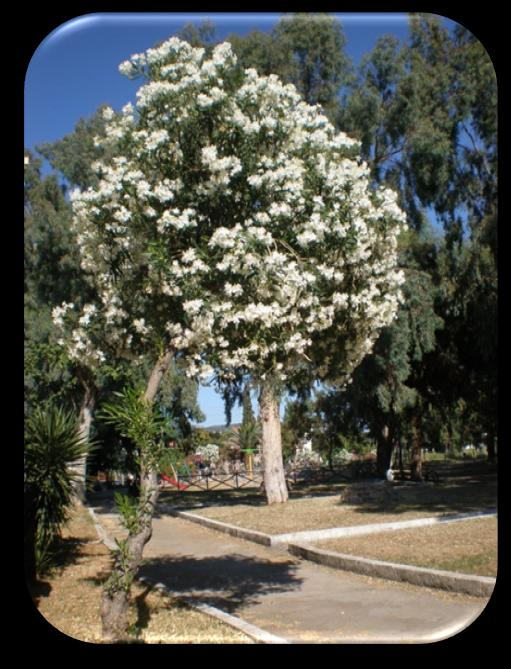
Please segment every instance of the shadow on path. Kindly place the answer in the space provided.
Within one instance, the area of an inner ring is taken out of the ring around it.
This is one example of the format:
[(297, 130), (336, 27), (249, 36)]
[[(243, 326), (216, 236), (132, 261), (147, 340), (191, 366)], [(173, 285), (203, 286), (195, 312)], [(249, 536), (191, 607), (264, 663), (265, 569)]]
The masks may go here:
[(185, 595), (221, 608), (225, 611), (232, 613), (242, 606), (253, 603), (258, 596), (281, 592), (291, 591), (300, 587), (302, 580), (294, 575), (298, 566), (295, 560), (270, 561), (237, 554), (199, 558), (189, 555), (174, 557), (160, 557), (145, 560), (139, 574), (153, 581), (163, 582), (175, 596)]

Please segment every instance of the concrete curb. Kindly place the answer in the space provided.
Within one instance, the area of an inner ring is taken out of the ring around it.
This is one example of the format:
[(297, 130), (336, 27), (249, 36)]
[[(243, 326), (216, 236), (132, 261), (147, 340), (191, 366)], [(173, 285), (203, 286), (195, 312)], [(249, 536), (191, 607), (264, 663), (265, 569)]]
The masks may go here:
[(480, 512), (461, 514), (445, 517), (440, 516), (438, 517), (422, 518), (405, 521), (398, 521), (386, 523), (378, 523), (363, 525), (308, 531), (289, 533), (271, 536), (271, 545), (282, 544), (297, 541), (315, 541), (361, 535), (372, 533), (440, 524), (464, 521), (482, 517), (497, 516), (496, 512), (492, 510), (487, 512)]
[(174, 508), (167, 508), (168, 513), (175, 517), (180, 517), (208, 528), (224, 532), (236, 537), (268, 546), (279, 546), (298, 541), (318, 541), (326, 539), (337, 538), (387, 531), (446, 523), (456, 522), (497, 515), (495, 511), (469, 513), (446, 517), (421, 518), (408, 521), (399, 521), (387, 523), (378, 523), (363, 525), (297, 532), (275, 535), (271, 535), (256, 531), (243, 528), (185, 511), (181, 511)]
[(322, 550), (308, 544), (288, 544), (288, 550), (292, 555), (330, 567), (351, 571), (365, 575), (430, 587), (482, 597), (490, 597), (496, 584), (496, 578), (468, 575), (446, 571), (418, 567), (357, 557), (351, 555)]
[(356, 557), (318, 549), (311, 545), (293, 542), (307, 539), (311, 541), (403, 529), (414, 527), (456, 522), (497, 515), (495, 511), (469, 513), (446, 517), (426, 518), (404, 521), (291, 533), (279, 535), (270, 535), (242, 528), (191, 513), (174, 509), (169, 509), (170, 514), (196, 523), (208, 528), (217, 530), (246, 540), (273, 547), (278, 546), (287, 548), (288, 552), (297, 557), (335, 568), (351, 571), (365, 575), (406, 582), (417, 585), (442, 589), (482, 597), (491, 597), (496, 582), (496, 578), (467, 575), (454, 572), (417, 567)]
[(97, 515), (92, 507), (86, 506), (85, 508), (87, 509), (92, 519), (97, 533), (100, 540), (111, 550), (117, 550), (118, 548), (117, 544), (110, 538), (97, 517)]
[(174, 509), (168, 509), (168, 512), (175, 517), (180, 517), (208, 528), (217, 530), (231, 535), (236, 537), (250, 541), (267, 546), (271, 546), (273, 537), (267, 534), (253, 530), (249, 530), (194, 514), (189, 512), (181, 511)]
[(251, 638), (260, 643), (271, 644), (290, 644), (291, 642), (285, 639), (272, 634), (258, 627), (239, 618), (210, 605), (202, 603), (198, 603), (190, 597), (176, 596), (165, 584), (155, 582), (143, 576), (138, 578), (140, 582), (148, 584), (185, 603), (192, 608), (212, 616), (220, 620), (241, 631)]
[[(251, 638), (260, 643), (269, 644), (290, 644), (291, 642), (285, 639), (272, 634), (248, 622), (214, 607), (203, 603), (198, 603), (188, 597), (175, 596), (165, 584), (156, 582), (141, 575), (137, 580), (142, 583), (150, 585), (184, 602), (193, 609), (200, 611), (218, 619), (241, 631)], [(101, 524), (93, 508), (86, 506), (87, 509), (92, 519), (99, 538), (110, 550), (115, 550), (119, 547), (109, 536)]]
[[(495, 511), (474, 513), (445, 517), (438, 517), (340, 528), (275, 535), (271, 535), (243, 528), (173, 508), (167, 508), (168, 513), (211, 529), (217, 530), (245, 540), (272, 547), (277, 546), (286, 547), (289, 553), (297, 557), (335, 568), (390, 580), (403, 581), (422, 586), (431, 587), (477, 596), (490, 597), (497, 582), (495, 578), (476, 576), (375, 560), (322, 550), (306, 543), (293, 543), (302, 540), (317, 541), (323, 539), (343, 537), (445, 523), (455, 522), (496, 515)], [(93, 508), (87, 507), (92, 517), (99, 537), (110, 549), (114, 550), (118, 547), (109, 537), (99, 522)]]

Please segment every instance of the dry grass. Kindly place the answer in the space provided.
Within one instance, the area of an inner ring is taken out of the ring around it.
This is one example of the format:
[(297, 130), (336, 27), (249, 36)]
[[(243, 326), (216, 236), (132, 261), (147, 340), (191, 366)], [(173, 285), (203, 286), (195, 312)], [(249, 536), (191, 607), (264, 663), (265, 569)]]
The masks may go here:
[[(101, 582), (110, 571), (111, 561), (110, 551), (102, 544), (98, 542), (95, 530), (87, 511), (80, 505), (73, 509), (72, 516), (63, 534), (64, 546), (61, 566), (53, 570), (33, 591), (33, 597), (39, 611), (52, 626), (72, 638), (92, 643), (102, 643), (100, 614)], [(190, 608), (184, 604), (149, 587), (136, 583), (133, 588), (132, 627), (134, 639), (142, 643), (168, 644), (218, 644), (255, 643), (252, 639), (219, 620)]]
[(270, 534), (278, 534), (299, 531), (311, 530), (367, 524), (378, 522), (392, 522), (398, 520), (407, 520), (429, 516), (436, 514), (426, 511), (404, 511), (400, 513), (382, 511), (378, 513), (368, 512), (355, 505), (340, 505), (338, 495), (315, 498), (301, 499), (292, 499), (283, 505), (278, 505), (254, 507), (250, 505), (238, 504), (234, 506), (210, 507), (193, 511), (195, 513), (216, 520)]
[(401, 530), (357, 537), (332, 540), (316, 543), (317, 547), (326, 550), (380, 560), (479, 575), (496, 577), (497, 571), (497, 518), (482, 518), (433, 526)]
[[(251, 497), (224, 498), (202, 497), (204, 504), (213, 504), (193, 511), (201, 515), (235, 525), (270, 534), (274, 534), (404, 520), (442, 515), (474, 512), (496, 507), (497, 501), (497, 486), (496, 475), (492, 473), (474, 474), (461, 467), (452, 475), (443, 477), (439, 485), (429, 483), (416, 485), (394, 484), (392, 497), (379, 503), (369, 502), (354, 505), (341, 502), (341, 495), (344, 485), (337, 484), (331, 491), (337, 494), (306, 497), (293, 491), (288, 502), (283, 505), (267, 506), (264, 500)], [(192, 501), (197, 502), (198, 496)]]

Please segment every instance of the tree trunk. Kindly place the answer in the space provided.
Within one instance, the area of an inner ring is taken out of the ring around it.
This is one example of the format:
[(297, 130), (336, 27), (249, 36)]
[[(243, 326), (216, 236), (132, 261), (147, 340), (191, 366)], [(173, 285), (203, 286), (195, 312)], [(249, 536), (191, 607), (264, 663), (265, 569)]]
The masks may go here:
[(493, 463), (495, 460), (496, 455), (495, 450), (495, 433), (492, 427), (488, 429), (486, 436), (487, 454), (488, 458), (488, 462)]
[(386, 478), (386, 473), (391, 466), (393, 447), (393, 434), (388, 425), (384, 425), (379, 433), (377, 443), (377, 470), (379, 478)]
[(128, 593), (123, 590), (117, 590), (108, 595), (103, 594), (101, 611), (103, 640), (110, 643), (114, 643), (122, 641), (126, 639), (128, 635), (130, 602), (129, 591)]
[(334, 447), (332, 443), (330, 443), (328, 447), (327, 456), (328, 463), (328, 467), (330, 471), (333, 471), (334, 467), (333, 462), (333, 455)]
[[(91, 375), (87, 370), (79, 369), (77, 374), (84, 391), (82, 402), (79, 415), (79, 431), (82, 441), (89, 441), (93, 415), (96, 400), (96, 396), (97, 390)], [(83, 502), (85, 502), (86, 490), (87, 464), (87, 455), (85, 454), (81, 458), (71, 465), (70, 469), (77, 477), (73, 485), (76, 496)]]
[[(131, 581), (135, 578), (143, 557), (143, 549), (152, 536), (152, 519), (159, 495), (157, 471), (153, 468), (141, 465), (141, 482), (137, 513), (137, 526), (135, 530), (130, 530), (123, 549), (117, 553), (112, 573), (108, 585), (103, 592), (102, 607), (102, 630), (104, 640), (114, 643), (126, 639), (128, 635)], [(173, 359), (173, 351), (169, 350), (160, 357), (152, 371), (144, 396), (147, 402), (154, 401), (163, 377)]]
[(282, 451), (281, 431), (279, 409), (279, 401), (273, 389), (269, 383), (264, 383), (261, 388), (259, 399), (261, 421), (262, 425), (262, 457), (264, 486), (268, 504), (285, 503), (288, 498), (288, 493), (285, 476)]
[(144, 396), (147, 401), (150, 402), (154, 401), (160, 387), (161, 382), (164, 375), (168, 369), (173, 358), (174, 352), (170, 349), (165, 352), (158, 360), (151, 373)]
[(402, 439), (400, 436), (398, 443), (398, 463), (400, 474), (401, 480), (404, 480), (404, 474), (403, 453), (403, 448)]
[(412, 420), (413, 429), (411, 456), (411, 479), (415, 481), (422, 481), (422, 447), (420, 429), (420, 423), (418, 417), (414, 416)]

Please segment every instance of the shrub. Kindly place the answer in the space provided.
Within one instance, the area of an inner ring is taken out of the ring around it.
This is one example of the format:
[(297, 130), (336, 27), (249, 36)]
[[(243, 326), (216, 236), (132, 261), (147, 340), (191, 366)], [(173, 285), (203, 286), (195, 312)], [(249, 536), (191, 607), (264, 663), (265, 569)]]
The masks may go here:
[(73, 498), (73, 483), (78, 480), (78, 475), (69, 468), (94, 447), (92, 442), (84, 442), (80, 432), (78, 420), (74, 414), (53, 406), (44, 409), (37, 408), (26, 422), (25, 435), (24, 470), (25, 502), (25, 534), (26, 550), (34, 550), (36, 572), (41, 573), (49, 563), (55, 541), (68, 517), (68, 508)]
[(298, 452), (290, 462), (293, 467), (312, 467), (312, 468), (320, 466), (324, 463), (321, 454), (316, 451), (302, 451)]
[(206, 444), (198, 447), (196, 451), (196, 455), (201, 457), (205, 462), (215, 463), (216, 464), (220, 458), (219, 452), (220, 450), (218, 445), (214, 444)]
[(332, 465), (342, 465), (351, 462), (352, 458), (352, 453), (345, 449), (338, 449), (340, 450), (335, 450), (332, 456)]

